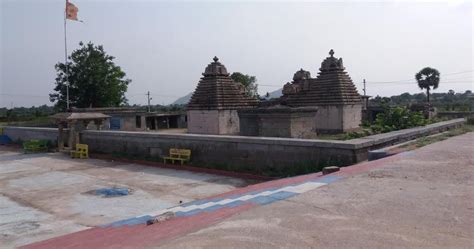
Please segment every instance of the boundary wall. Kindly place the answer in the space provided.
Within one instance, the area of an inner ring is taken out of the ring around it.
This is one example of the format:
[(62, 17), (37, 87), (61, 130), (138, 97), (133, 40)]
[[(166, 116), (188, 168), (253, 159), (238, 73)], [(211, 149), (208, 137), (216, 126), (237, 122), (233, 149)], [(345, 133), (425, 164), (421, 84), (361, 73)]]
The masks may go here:
[[(234, 167), (257, 168), (263, 167), (268, 168), (289, 167), (298, 164), (316, 163), (322, 161), (336, 163), (341, 166), (353, 164), (367, 159), (369, 150), (377, 149), (428, 135), (437, 133), (464, 125), (465, 119), (455, 119), (429, 125), (344, 141), (285, 138), (215, 135), (189, 134), (165, 134), (149, 132), (137, 132), (104, 130), (100, 131), (92, 130), (81, 131), (81, 141), (89, 145), (89, 151), (97, 153), (117, 154), (138, 157), (160, 157), (168, 154), (169, 148), (187, 148), (192, 150), (192, 164), (197, 165), (223, 164)], [(34, 139), (49, 139), (53, 144), (57, 144), (57, 128), (5, 127), (3, 132), (14, 141)]]

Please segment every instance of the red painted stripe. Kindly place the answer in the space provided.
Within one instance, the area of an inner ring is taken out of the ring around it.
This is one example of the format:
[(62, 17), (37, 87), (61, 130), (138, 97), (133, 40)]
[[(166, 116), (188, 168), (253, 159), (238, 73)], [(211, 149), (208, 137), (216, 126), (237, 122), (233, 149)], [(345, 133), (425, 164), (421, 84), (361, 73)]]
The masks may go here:
[(247, 204), (236, 207), (218, 209), (212, 212), (204, 212), (193, 216), (183, 217), (178, 217), (161, 223), (148, 226), (146, 225), (124, 226), (113, 228), (94, 228), (70, 234), (28, 245), (20, 248), (37, 249), (43, 249), (57, 248), (68, 249), (113, 248), (118, 248), (122, 249), (129, 248), (144, 248), (151, 245), (155, 246), (165, 241), (186, 233), (192, 232), (240, 212), (249, 209), (256, 204)]

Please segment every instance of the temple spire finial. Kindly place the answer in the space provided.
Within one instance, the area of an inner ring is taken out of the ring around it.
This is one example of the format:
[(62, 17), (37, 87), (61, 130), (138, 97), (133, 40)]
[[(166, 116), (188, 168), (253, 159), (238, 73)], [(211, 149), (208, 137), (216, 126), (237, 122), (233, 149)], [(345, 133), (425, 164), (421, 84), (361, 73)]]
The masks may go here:
[(330, 56), (333, 57), (334, 53), (333, 49), (332, 48), (329, 52)]
[(216, 62), (220, 59), (216, 56), (215, 55), (213, 59), (214, 61), (215, 62)]

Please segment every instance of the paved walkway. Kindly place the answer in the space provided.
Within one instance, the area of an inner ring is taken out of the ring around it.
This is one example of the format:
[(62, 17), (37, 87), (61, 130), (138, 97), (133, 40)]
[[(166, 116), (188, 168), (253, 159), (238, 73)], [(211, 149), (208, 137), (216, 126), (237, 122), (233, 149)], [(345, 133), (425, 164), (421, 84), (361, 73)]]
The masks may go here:
[(277, 247), (296, 248), (391, 248), (395, 247), (438, 248), (472, 248), (474, 241), (473, 225), (474, 219), (474, 176), (473, 150), (474, 132), (388, 158), (345, 168), (340, 172), (327, 176), (315, 174), (285, 179), (254, 185), (202, 200), (196, 201), (145, 215), (154, 215), (171, 210), (176, 213), (176, 217), (165, 222), (148, 226), (144, 225), (145, 218), (139, 217), (33, 244), (26, 248), (149, 248), (159, 247), (168, 248), (273, 248)]
[[(248, 185), (249, 181), (236, 178), (187, 171), (144, 166), (136, 164), (92, 159), (71, 159), (68, 155), (61, 153), (22, 154), (17, 147), (0, 146), (0, 249), (12, 248), (83, 230), (146, 213), (150, 213), (178, 205), (182, 202), (186, 203), (229, 191)], [(114, 197), (105, 194), (117, 189), (123, 194)]]

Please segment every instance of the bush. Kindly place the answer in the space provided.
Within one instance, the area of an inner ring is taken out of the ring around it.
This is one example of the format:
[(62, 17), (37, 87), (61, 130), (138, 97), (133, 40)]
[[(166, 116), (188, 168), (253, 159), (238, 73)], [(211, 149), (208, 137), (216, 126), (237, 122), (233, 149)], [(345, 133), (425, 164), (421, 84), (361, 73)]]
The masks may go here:
[(419, 126), (423, 126), (426, 125), (427, 121), (421, 112), (415, 112), (411, 111), (405, 107), (394, 107), (384, 106), (384, 112), (377, 114), (376, 119), (374, 123), (371, 127), (374, 132), (387, 132)]
[(474, 125), (474, 117), (472, 116), (471, 116), (467, 118), (467, 124), (470, 125)]
[(344, 134), (343, 140), (348, 140), (352, 139), (359, 138), (367, 136), (374, 134), (373, 133), (371, 129), (364, 129), (360, 131), (349, 132)]

